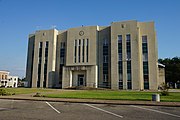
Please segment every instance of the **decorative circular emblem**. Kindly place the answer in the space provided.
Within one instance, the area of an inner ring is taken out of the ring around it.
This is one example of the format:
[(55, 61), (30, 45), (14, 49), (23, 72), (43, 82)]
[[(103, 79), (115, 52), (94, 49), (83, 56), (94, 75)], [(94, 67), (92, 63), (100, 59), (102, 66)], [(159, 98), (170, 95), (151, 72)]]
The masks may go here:
[(84, 31), (80, 31), (79, 34), (81, 36), (85, 35), (84, 34)]

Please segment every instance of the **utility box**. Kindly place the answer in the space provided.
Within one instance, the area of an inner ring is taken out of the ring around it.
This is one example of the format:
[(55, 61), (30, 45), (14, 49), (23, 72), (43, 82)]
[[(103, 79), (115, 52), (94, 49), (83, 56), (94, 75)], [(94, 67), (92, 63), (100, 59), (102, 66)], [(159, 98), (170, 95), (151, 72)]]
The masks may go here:
[(152, 101), (159, 102), (160, 102), (160, 95), (158, 94), (152, 94)]

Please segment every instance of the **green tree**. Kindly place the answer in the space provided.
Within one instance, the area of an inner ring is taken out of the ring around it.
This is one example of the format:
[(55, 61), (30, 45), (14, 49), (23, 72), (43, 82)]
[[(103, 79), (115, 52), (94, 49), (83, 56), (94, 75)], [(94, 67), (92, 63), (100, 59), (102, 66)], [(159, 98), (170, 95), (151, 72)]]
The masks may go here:
[(167, 83), (172, 83), (172, 84), (174, 88), (174, 84), (177, 83), (178, 80), (179, 82), (180, 78), (180, 57), (173, 57), (175, 58), (171, 58), (159, 59), (158, 62), (165, 65), (165, 77), (166, 83), (169, 82)]

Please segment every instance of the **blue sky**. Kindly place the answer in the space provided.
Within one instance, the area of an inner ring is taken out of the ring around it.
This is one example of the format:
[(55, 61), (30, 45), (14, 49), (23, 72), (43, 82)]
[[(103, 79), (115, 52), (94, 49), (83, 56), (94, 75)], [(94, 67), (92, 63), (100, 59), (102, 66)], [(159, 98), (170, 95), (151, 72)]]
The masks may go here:
[(0, 70), (9, 70), (11, 73), (11, 75), (17, 75), (21, 77), (25, 76), (26, 61), (27, 57), (28, 33), (29, 34), (39, 29), (50, 29), (54, 26), (60, 30), (67, 29), (73, 27), (77, 27), (83, 25), (97, 25), (104, 26), (109, 25), (113, 21), (136, 20), (143, 22), (146, 21), (155, 21), (155, 25), (157, 33), (158, 46), (158, 50), (159, 58), (171, 58), (176, 56), (180, 56), (180, 0), (0, 0), (0, 65)]

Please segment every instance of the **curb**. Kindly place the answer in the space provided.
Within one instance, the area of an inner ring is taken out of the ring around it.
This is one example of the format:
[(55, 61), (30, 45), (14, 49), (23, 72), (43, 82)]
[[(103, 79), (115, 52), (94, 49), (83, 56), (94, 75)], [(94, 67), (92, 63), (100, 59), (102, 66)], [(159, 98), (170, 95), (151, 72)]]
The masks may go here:
[(145, 101), (126, 101), (120, 100), (122, 101), (116, 100), (105, 100), (89, 99), (73, 99), (57, 98), (52, 98), (36, 97), (31, 97), (33, 98), (29, 97), (25, 98), (21, 97), (2, 97), (1, 95), (0, 99), (17, 100), (21, 100), (36, 101), (40, 101), (57, 102), (61, 102), (76, 103), (80, 103), (97, 104), (101, 104), (118, 105), (137, 105), (154, 106), (158, 106), (175, 107), (180, 107), (180, 102), (161, 102)]

